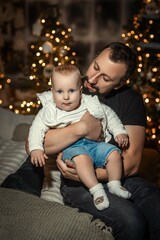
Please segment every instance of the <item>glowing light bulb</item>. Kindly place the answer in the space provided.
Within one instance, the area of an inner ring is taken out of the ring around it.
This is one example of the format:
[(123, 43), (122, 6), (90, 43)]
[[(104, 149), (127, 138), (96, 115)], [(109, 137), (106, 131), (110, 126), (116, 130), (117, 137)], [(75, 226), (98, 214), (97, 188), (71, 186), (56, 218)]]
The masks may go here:
[(150, 38), (153, 39), (154, 37), (153, 33), (152, 35), (151, 33)]
[(155, 139), (156, 137), (156, 135), (154, 133), (152, 136), (152, 139)]
[(58, 44), (60, 41), (61, 40), (57, 37), (56, 36), (55, 40)]
[(148, 116), (147, 117), (147, 121), (150, 122), (153, 120)]
[(153, 72), (157, 72), (158, 69), (155, 67), (153, 68), (152, 69)]
[(157, 79), (153, 78), (152, 77), (151, 82), (156, 82), (156, 80)]
[(7, 79), (6, 81), (9, 85), (11, 83), (11, 79)]
[(146, 102), (148, 105), (149, 101), (149, 98), (146, 98), (145, 100), (145, 104)]

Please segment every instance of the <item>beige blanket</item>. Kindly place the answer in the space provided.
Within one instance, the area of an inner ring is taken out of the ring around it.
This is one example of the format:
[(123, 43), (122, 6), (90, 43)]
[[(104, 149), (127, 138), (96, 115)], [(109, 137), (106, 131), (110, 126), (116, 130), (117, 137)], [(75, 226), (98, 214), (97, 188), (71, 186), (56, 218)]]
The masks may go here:
[(93, 221), (91, 215), (83, 213), (79, 213), (77, 209), (74, 209), (60, 204), (55, 202), (51, 202), (44, 200), (32, 195), (19, 191), (10, 189), (0, 188), (0, 239), (3, 240), (113, 240), (112, 234), (106, 226), (105, 228), (103, 223), (97, 220)]

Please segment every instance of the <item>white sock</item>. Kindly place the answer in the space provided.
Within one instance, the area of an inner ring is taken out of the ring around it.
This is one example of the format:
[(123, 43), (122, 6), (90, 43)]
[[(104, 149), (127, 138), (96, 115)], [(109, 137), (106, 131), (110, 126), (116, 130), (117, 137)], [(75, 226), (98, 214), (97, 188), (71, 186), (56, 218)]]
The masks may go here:
[(122, 186), (120, 181), (118, 180), (113, 180), (107, 183), (107, 185), (110, 193), (111, 192), (113, 194), (114, 194), (123, 198), (127, 199), (131, 197), (131, 193)]
[(109, 207), (109, 201), (105, 191), (102, 184), (100, 183), (98, 184), (93, 187), (89, 189), (90, 192), (93, 196), (94, 204), (97, 209), (101, 211), (101, 210), (105, 210), (104, 209)]

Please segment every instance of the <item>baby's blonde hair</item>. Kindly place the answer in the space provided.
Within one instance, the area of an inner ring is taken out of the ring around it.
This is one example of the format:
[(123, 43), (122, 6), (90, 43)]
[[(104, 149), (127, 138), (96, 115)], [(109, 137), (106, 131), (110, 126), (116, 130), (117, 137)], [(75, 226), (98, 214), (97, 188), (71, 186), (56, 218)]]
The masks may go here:
[(65, 65), (61, 65), (54, 67), (51, 78), (52, 86), (54, 82), (54, 77), (55, 73), (58, 73), (65, 76), (66, 75), (75, 74), (75, 79), (79, 81), (81, 86), (82, 83), (81, 78), (81, 74), (79, 69), (74, 65), (70, 64), (63, 64)]

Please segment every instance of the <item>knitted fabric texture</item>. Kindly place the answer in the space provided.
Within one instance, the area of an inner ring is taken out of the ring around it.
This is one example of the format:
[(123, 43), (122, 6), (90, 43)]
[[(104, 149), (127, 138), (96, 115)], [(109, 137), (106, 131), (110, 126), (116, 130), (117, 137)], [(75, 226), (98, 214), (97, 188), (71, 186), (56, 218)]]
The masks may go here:
[(74, 209), (70, 207), (62, 205), (56, 202), (51, 202), (47, 201), (35, 196), (19, 191), (11, 189), (0, 188), (0, 240), (14, 240), (12, 239), (20, 240), (75, 240), (113, 240), (113, 238), (110, 229), (105, 226), (101, 221), (96, 220), (92, 220), (92, 216), (88, 214), (78, 212), (78, 209)]

